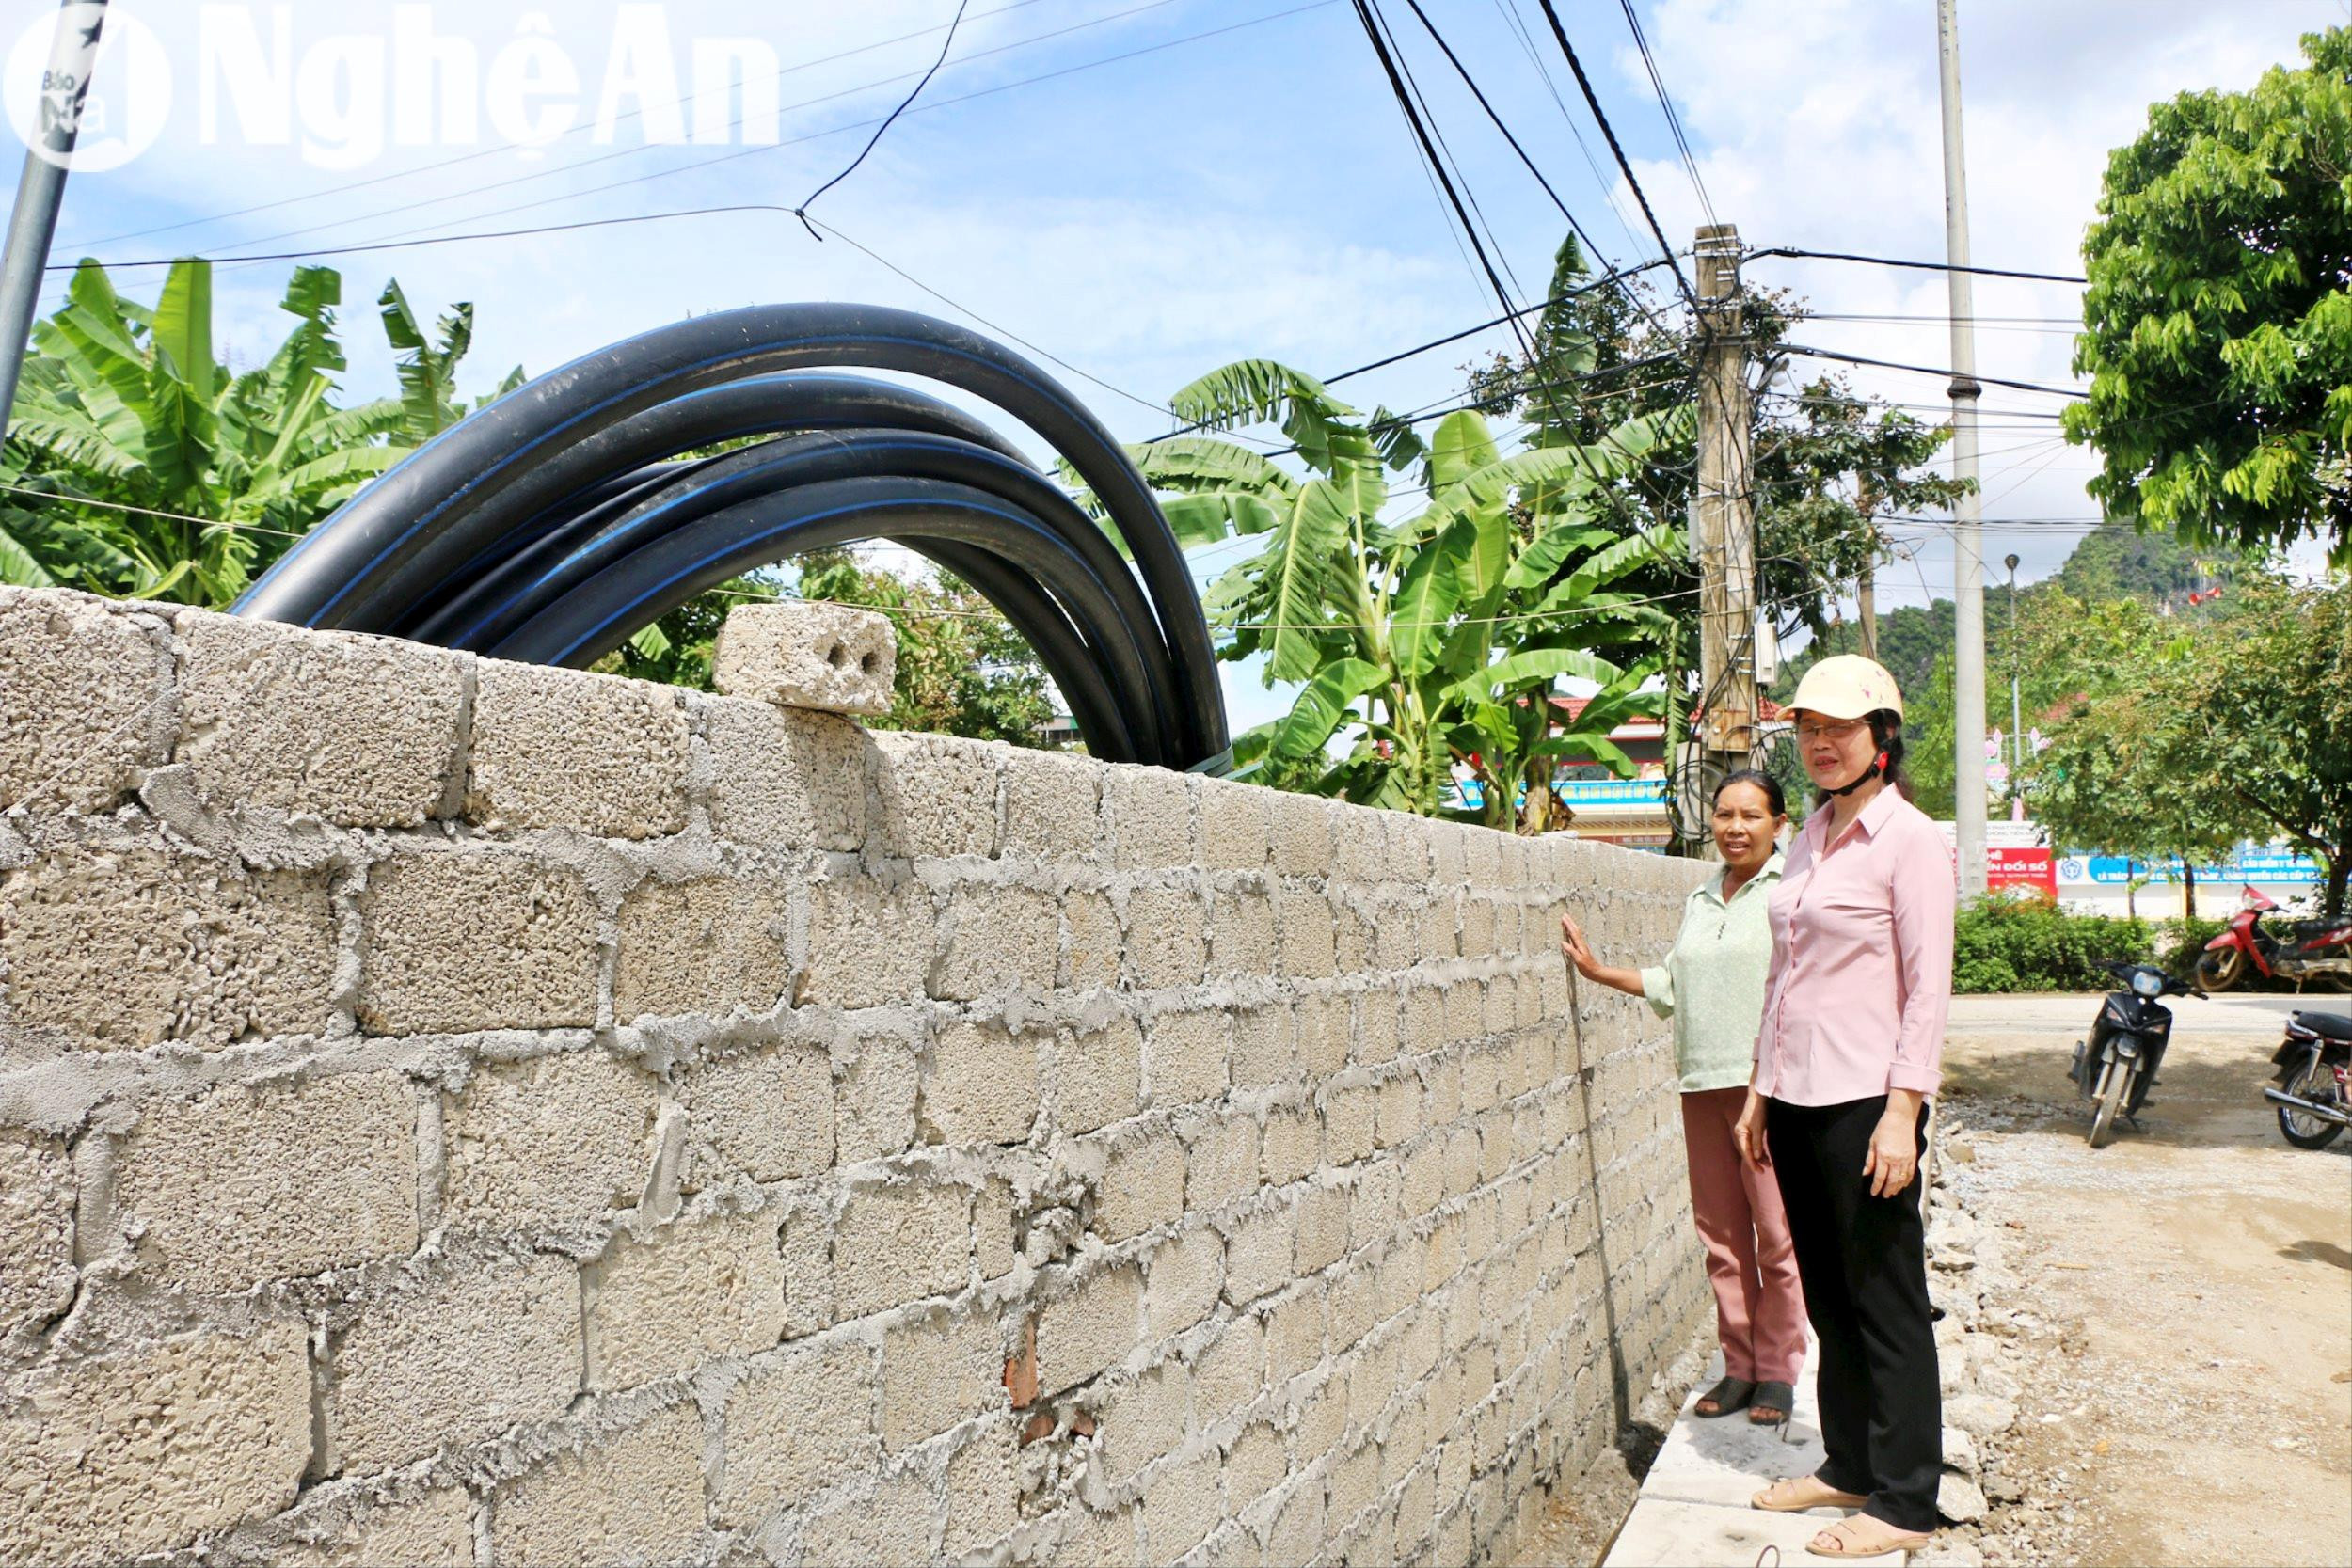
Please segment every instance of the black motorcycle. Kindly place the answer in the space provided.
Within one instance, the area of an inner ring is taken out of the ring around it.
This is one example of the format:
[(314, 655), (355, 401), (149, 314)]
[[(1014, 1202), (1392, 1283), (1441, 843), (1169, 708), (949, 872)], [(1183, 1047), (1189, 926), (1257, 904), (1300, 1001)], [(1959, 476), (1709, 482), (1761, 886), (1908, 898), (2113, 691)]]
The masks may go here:
[(2278, 1087), (2263, 1090), (2265, 1099), (2276, 1103), (2280, 1128), (2286, 1140), (2298, 1148), (2320, 1148), (2334, 1141), (2352, 1121), (2352, 1104), (2348, 1104), (2347, 1078), (2352, 1076), (2352, 1018), (2325, 1013), (2298, 1011), (2290, 1015), (2284, 1039), (2272, 1060), (2279, 1069)]
[(2070, 1074), (2082, 1097), (2095, 1105), (2088, 1141), (2094, 1149), (2111, 1143), (2119, 1117), (2137, 1127), (2137, 1115), (2153, 1086), (2173, 1022), (2170, 1010), (2160, 1004), (2168, 996), (2207, 994), (2195, 984), (2170, 975), (2156, 966), (2113, 962), (2104, 966), (2122, 982), (2122, 989), (2106, 996), (2089, 1039), (2076, 1045)]

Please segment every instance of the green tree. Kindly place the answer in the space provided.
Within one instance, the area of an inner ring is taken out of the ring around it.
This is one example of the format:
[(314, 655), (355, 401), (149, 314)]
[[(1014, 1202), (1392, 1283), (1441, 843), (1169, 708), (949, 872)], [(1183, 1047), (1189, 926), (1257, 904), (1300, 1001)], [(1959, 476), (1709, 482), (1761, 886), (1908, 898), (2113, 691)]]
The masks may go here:
[(2100, 449), (2104, 469), (2088, 486), (2111, 513), (2189, 538), (2265, 552), (2311, 534), (2328, 541), (2337, 564), (2352, 563), (2352, 31), (2338, 27), (2302, 40), (2306, 67), (2271, 69), (2249, 92), (2190, 92), (2151, 108), (2147, 132), (2110, 156), (2099, 213), (2084, 242), (2089, 285), (2074, 369), (2091, 379), (2089, 400), (2065, 410), (2068, 437)]
[(2268, 574), (2246, 573), (2217, 601), (2193, 615), (2162, 618), (2129, 601), (2092, 608), (2055, 599), (2035, 641), (2035, 658), (2078, 691), (2026, 775), (2037, 815), (2072, 845), (2150, 859), (2211, 857), (2245, 839), (2284, 838), (2322, 864), (2326, 909), (2340, 911), (2352, 873), (2352, 590), (2341, 584), (2301, 587)]
[[(1671, 621), (1623, 582), (1680, 545), (1671, 530), (1624, 535), (1597, 522), (1600, 489), (1624, 480), (1657, 443), (1687, 435), (1686, 410), (1639, 415), (1590, 443), (1563, 443), (1503, 456), (1480, 414), (1451, 414), (1425, 443), (1382, 412), (1366, 419), (1309, 375), (1267, 360), (1225, 366), (1181, 390), (1171, 402), (1179, 416), (1214, 432), (1273, 420), (1296, 442), (1304, 477), (1217, 435), (1184, 436), (1130, 449), (1187, 547), (1263, 534), (1263, 548), (1225, 572), (1203, 599), (1227, 660), (1265, 656), (1265, 680), (1305, 683), (1290, 714), (1236, 740), (1245, 777), (1422, 814), (1436, 814), (1458, 763), (1482, 785), (1482, 816), (1492, 825), (1535, 833), (1554, 825), (1549, 782), (1562, 754), (1590, 755), (1629, 774), (1633, 767), (1605, 738), (1626, 718), (1657, 713), (1660, 694), (1641, 689), (1659, 671)], [(1410, 517), (1386, 520), (1390, 472), (1417, 472), (1429, 501)], [(1565, 675), (1597, 682), (1600, 692), (1571, 725), (1547, 700)], [(1327, 748), (1348, 729), (1346, 754), (1334, 764)]]

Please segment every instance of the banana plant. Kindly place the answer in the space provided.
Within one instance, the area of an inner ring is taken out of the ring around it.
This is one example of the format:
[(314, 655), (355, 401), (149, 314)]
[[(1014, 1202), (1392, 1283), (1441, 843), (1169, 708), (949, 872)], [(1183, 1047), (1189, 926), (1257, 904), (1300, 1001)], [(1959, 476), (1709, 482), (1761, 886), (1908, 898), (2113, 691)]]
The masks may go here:
[[(0, 468), (9, 505), (0, 515), (0, 581), (81, 586), (106, 593), (218, 606), (231, 601), (294, 540), (440, 427), (409, 401), (389, 398), (339, 408), (334, 396), (346, 361), (335, 331), (342, 280), (331, 268), (296, 269), (280, 302), (296, 325), (264, 365), (237, 374), (215, 357), (212, 264), (185, 260), (173, 265), (152, 309), (121, 296), (102, 266), (86, 261), (72, 275), (64, 307), (36, 325)], [(445, 384), (467, 338), (445, 331), (440, 342), (393, 343), (423, 369), (402, 366), (404, 390), (423, 396)]]
[[(1229, 661), (1264, 655), (1264, 680), (1303, 684), (1289, 714), (1236, 740), (1242, 777), (1428, 815), (1439, 812), (1457, 764), (1482, 784), (1480, 816), (1491, 825), (1534, 832), (1552, 825), (1551, 772), (1561, 755), (1587, 755), (1629, 775), (1633, 765), (1604, 738), (1628, 718), (1657, 713), (1661, 695), (1644, 691), (1673, 626), (1662, 611), (1613, 585), (1680, 544), (1673, 531), (1627, 531), (1603, 520), (1601, 488), (1687, 427), (1687, 410), (1641, 417), (1595, 442), (1502, 453), (1478, 413), (1450, 414), (1424, 442), (1384, 409), (1365, 418), (1310, 375), (1267, 360), (1241, 360), (1180, 390), (1170, 406), (1202, 432), (1129, 449), (1187, 548), (1263, 535), (1263, 546), (1217, 578), (1202, 600)], [(1295, 444), (1303, 475), (1216, 433), (1260, 422), (1278, 422)], [(1596, 681), (1601, 692), (1572, 719), (1549, 700), (1560, 678)], [(1406, 517), (1390, 516), (1391, 474), (1416, 475), (1428, 501)], [(1331, 740), (1346, 728), (1346, 752), (1333, 761)]]

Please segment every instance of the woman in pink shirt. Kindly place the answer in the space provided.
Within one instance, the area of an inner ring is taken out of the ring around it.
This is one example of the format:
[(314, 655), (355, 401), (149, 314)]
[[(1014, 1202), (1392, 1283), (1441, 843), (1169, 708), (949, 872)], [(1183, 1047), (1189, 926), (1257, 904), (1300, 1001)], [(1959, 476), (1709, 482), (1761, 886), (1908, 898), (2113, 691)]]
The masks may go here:
[(1918, 1164), (1925, 1147), (1925, 1101), (1936, 1091), (1949, 994), (1956, 895), (1948, 850), (1936, 826), (1900, 794), (1901, 700), (1890, 674), (1872, 660), (1838, 655), (1809, 669), (1791, 703), (1802, 759), (1822, 800), (1790, 845), (1770, 909), (1774, 942), (1751, 1087), (1733, 1134), (1745, 1160), (1776, 1170), (1810, 1320), (1820, 1343), (1816, 1376), (1826, 1457), (1815, 1475), (1777, 1482), (1755, 1497), (1756, 1508), (1793, 1512), (1832, 1505), (1861, 1511), (1813, 1536), (1806, 1549), (1820, 1556), (1866, 1556), (1923, 1545), (1934, 1528), (1941, 1464), (1940, 1377), (1926, 1280)]

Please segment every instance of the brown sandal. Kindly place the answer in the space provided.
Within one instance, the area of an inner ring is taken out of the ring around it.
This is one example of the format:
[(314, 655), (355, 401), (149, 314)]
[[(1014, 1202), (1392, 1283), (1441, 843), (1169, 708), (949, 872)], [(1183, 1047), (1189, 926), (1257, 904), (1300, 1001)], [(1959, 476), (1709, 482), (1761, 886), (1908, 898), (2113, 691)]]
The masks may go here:
[[(1928, 1545), (1931, 1538), (1930, 1533), (1900, 1530), (1865, 1513), (1840, 1520), (1818, 1532), (1808, 1541), (1804, 1549), (1809, 1555), (1831, 1558), (1865, 1558), (1918, 1550)], [(1893, 1532), (1887, 1540), (1874, 1544), (1862, 1544), (1857, 1523), (1864, 1520)], [(1826, 1548), (1820, 1544), (1825, 1539), (1832, 1544)]]
[(1777, 1481), (1752, 1497), (1752, 1507), (1761, 1511), (1780, 1513), (1802, 1513), (1823, 1507), (1858, 1508), (1867, 1500), (1865, 1497), (1837, 1490), (1829, 1486), (1817, 1476), (1808, 1475)]

